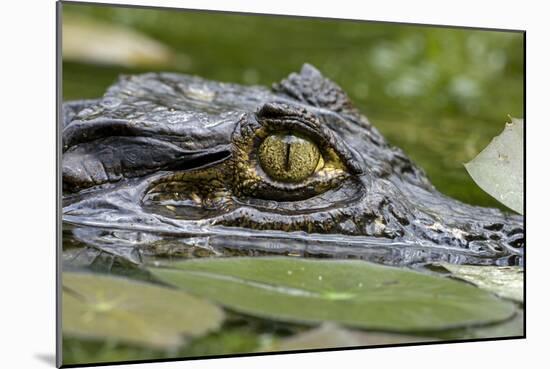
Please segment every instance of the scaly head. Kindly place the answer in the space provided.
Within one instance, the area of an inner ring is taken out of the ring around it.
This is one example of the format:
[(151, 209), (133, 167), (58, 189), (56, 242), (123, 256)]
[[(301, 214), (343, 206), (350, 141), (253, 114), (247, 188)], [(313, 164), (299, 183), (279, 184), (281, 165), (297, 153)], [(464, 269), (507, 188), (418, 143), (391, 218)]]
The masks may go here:
[[(392, 263), (440, 260), (455, 262), (519, 264), (523, 246), (523, 219), (494, 209), (480, 208), (461, 203), (437, 192), (420, 169), (400, 150), (388, 144), (376, 129), (352, 105), (345, 93), (311, 66), (305, 65), (299, 74), (294, 73), (271, 89), (214, 82), (194, 77), (163, 73), (124, 77), (99, 100), (67, 103), (64, 110), (63, 156), (64, 219), (70, 223), (174, 234), (205, 234), (237, 239), (241, 242), (251, 236), (287, 247), (292, 242), (318, 247), (320, 254), (353, 254)], [(256, 246), (266, 247), (260, 240)]]

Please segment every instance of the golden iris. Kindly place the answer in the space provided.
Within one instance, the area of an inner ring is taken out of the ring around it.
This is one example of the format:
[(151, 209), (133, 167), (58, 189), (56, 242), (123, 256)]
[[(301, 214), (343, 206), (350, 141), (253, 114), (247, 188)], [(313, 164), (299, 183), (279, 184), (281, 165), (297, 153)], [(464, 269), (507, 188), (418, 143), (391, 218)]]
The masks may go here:
[(265, 138), (259, 148), (259, 159), (262, 169), (273, 179), (283, 182), (299, 182), (304, 180), (313, 174), (322, 161), (319, 149), (316, 145), (307, 138), (292, 134), (286, 134), (273, 134)]

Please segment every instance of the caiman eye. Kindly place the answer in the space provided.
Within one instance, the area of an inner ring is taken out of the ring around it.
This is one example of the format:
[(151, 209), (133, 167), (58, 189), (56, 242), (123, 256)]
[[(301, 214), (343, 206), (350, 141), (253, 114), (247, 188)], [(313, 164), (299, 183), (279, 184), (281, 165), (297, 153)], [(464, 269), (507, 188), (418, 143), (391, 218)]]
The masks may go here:
[(232, 142), (231, 169), (233, 169), (233, 194), (241, 201), (266, 200), (282, 202), (302, 201), (341, 187), (346, 180), (361, 172), (343, 142), (339, 141), (324, 121), (301, 107), (276, 102), (264, 104), (257, 113), (244, 115), (233, 133)]
[(259, 147), (258, 154), (259, 161), (262, 168), (272, 179), (283, 182), (292, 183), (300, 182), (306, 179), (314, 173), (322, 163), (322, 159), (318, 146), (307, 138), (293, 134), (286, 134), (273, 134), (265, 138)]

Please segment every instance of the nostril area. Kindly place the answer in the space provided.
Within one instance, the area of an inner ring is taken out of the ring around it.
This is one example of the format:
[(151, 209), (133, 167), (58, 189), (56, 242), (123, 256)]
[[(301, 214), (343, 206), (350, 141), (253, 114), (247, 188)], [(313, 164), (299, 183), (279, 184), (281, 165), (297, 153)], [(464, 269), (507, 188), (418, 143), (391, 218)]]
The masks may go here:
[(525, 235), (523, 231), (523, 229), (519, 229), (517, 228), (508, 233), (508, 236), (506, 240), (506, 243), (516, 249), (520, 249), (524, 247), (525, 245)]
[(519, 249), (524, 247), (525, 245), (524, 235), (522, 231), (521, 233), (517, 233), (513, 234), (507, 239), (507, 243), (514, 248)]

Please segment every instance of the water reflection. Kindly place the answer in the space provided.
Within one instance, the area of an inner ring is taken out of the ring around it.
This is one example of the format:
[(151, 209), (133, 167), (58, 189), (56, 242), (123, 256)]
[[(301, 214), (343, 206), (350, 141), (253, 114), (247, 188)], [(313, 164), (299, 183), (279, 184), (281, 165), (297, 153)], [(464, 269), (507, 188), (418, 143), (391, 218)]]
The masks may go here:
[(522, 255), (501, 256), (482, 250), (465, 250), (430, 244), (397, 242), (389, 240), (353, 236), (310, 234), (299, 232), (289, 233), (276, 231), (265, 233), (236, 228), (217, 227), (216, 229), (202, 230), (202, 234), (189, 232), (177, 234), (122, 230), (73, 225), (64, 222), (63, 243), (63, 259), (65, 268), (90, 268), (96, 270), (110, 271), (115, 267), (131, 270), (160, 260), (187, 259), (211, 257), (283, 255), (287, 256), (348, 259), (358, 259), (393, 266), (404, 266), (423, 269), (428, 264), (435, 262), (446, 262), (456, 264), (497, 265), (513, 265), (522, 264)]

